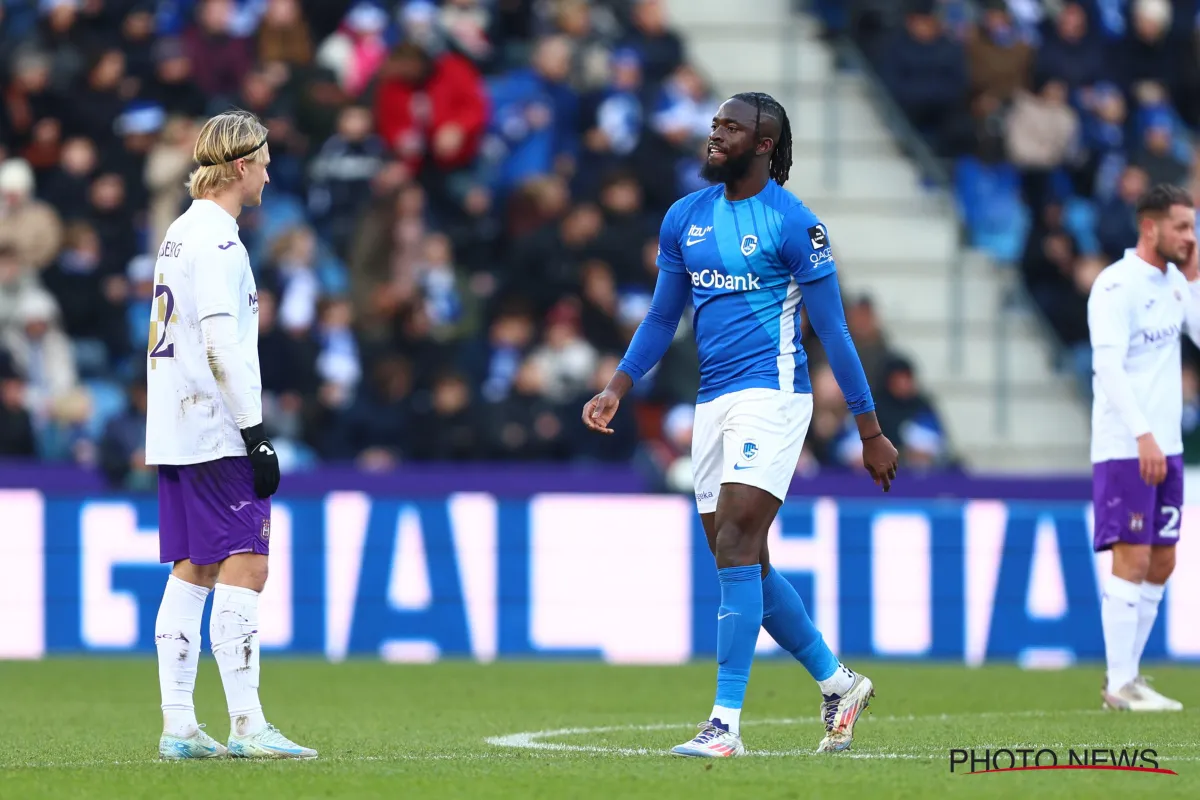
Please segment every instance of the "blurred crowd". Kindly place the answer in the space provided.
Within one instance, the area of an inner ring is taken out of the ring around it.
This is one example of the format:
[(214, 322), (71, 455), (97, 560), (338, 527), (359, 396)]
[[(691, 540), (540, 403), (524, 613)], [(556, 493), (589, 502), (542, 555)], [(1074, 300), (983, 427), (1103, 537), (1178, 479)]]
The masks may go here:
[[(705, 185), (697, 175), (717, 97), (687, 57), (685, 43), (670, 28), (659, 0), (8, 0), (0, 6), (0, 454), (95, 466), (120, 487), (149, 488), (155, 475), (143, 465), (145, 360), (155, 255), (166, 227), (189, 203), (184, 187), (199, 123), (232, 105), (254, 111), (270, 129), (271, 179), (262, 207), (243, 211), (238, 223), (258, 281), (264, 419), (287, 471), (337, 460), (377, 470), (412, 461), (593, 461), (642, 464), (665, 485), (683, 490), (698, 369), (687, 313), (672, 349), (623, 407), (610, 438), (587, 434), (577, 418), (584, 401), (605, 384), (650, 302), (660, 217), (674, 200)], [(873, 380), (884, 425), (912, 465), (943, 463), (947, 450), (936, 413), (918, 388), (911, 365), (890, 351), (867, 297), (850, 302), (850, 322)], [(836, 385), (810, 333), (817, 412), (800, 470), (856, 462), (858, 441)]]
[[(1169, 183), (1187, 187), (1200, 202), (1196, 133), (1200, 128), (1200, 2), (1196, 0), (852, 0), (848, 3), (814, 0), (832, 36), (850, 36), (869, 58), (907, 118), (937, 154), (953, 163), (959, 202), (973, 243), (1019, 268), (1028, 295), (1062, 345), (1062, 368), (1076, 376), (1082, 395), (1091, 396), (1091, 353), (1088, 343), (1087, 296), (1098, 273), (1136, 243), (1135, 202), (1152, 184)], [(1200, 440), (1197, 350), (1187, 347), (1188, 429)]]

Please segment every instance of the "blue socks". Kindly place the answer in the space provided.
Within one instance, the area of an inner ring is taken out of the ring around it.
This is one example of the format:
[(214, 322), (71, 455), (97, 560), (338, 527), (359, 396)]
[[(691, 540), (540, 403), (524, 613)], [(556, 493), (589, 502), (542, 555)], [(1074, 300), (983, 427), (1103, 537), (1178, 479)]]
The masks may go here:
[[(813, 678), (819, 682), (829, 679), (838, 669), (840, 663), (824, 641), (822, 636), (808, 615), (801, 599), (793, 586), (772, 567), (762, 582), (763, 618), (762, 625), (777, 643), (803, 665)], [(722, 599), (726, 597), (724, 579), (722, 577)], [(756, 567), (758, 574), (761, 574), (761, 567)], [(718, 646), (721, 640), (719, 627)]]
[[(756, 564), (751, 566), (723, 568), (718, 570), (721, 589), (721, 604), (718, 615), (717, 649), (718, 653), (718, 676), (715, 706), (734, 720), (722, 718), (721, 722), (736, 732), (752, 663), (763, 619), (764, 584), (761, 578), (761, 566)], [(737, 715), (728, 714), (732, 709)]]

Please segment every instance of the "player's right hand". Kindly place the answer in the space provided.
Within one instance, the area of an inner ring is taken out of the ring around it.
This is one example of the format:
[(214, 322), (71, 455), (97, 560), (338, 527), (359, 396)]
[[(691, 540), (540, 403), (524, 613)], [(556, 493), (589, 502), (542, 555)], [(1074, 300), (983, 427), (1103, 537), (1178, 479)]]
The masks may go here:
[(267, 437), (263, 425), (259, 424), (241, 431), (253, 471), (255, 492), (259, 498), (268, 498), (276, 492), (280, 483), (280, 471), (278, 459), (275, 449)]
[(1152, 433), (1147, 433), (1138, 438), (1138, 451), (1140, 475), (1143, 481), (1151, 486), (1157, 486), (1165, 480), (1167, 472), (1167, 461)]
[(613, 430), (608, 426), (617, 412), (620, 400), (614, 393), (606, 390), (598, 394), (586, 403), (583, 409), (582, 418), (584, 425), (594, 431), (606, 434), (612, 434)]

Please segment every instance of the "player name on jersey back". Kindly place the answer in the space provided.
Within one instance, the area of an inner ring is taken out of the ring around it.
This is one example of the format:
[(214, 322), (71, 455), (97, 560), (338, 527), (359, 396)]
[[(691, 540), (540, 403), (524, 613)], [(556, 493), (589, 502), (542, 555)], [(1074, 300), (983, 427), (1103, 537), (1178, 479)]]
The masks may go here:
[(147, 421), (146, 464), (195, 464), (230, 456), (245, 456), (245, 448), (233, 415), (223, 399), (220, 386), (210, 364), (201, 319), (218, 314), (228, 314), (237, 321), (238, 354), (253, 368), (255, 401), (262, 402), (258, 352), (258, 313), (257, 290), (245, 248), (241, 244), (235, 219), (210, 200), (197, 200), (169, 227), (156, 257), (147, 360)]
[[(1123, 258), (1101, 272), (1089, 295), (1089, 329), (1093, 347), (1114, 347), (1123, 354), (1124, 370), (1134, 397), (1162, 452), (1168, 456), (1182, 453), (1182, 360), (1181, 335), (1184, 330), (1188, 304), (1197, 303), (1196, 290), (1176, 267), (1169, 263), (1165, 272), (1142, 260), (1130, 249)], [(1109, 460), (1138, 458), (1138, 449), (1135, 437), (1105, 393), (1098, 379), (1093, 378), (1093, 390), (1091, 459), (1095, 463)]]
[(800, 341), (802, 328), (800, 320), (803, 283), (831, 274), (835, 268), (824, 227), (796, 197), (772, 180), (759, 194), (745, 200), (728, 201), (721, 185), (697, 191), (677, 201), (663, 218), (658, 263), (660, 270), (690, 275), (695, 334), (702, 380), (697, 400), (702, 403), (731, 392), (751, 388), (771, 388), (789, 392), (811, 392), (806, 356)]

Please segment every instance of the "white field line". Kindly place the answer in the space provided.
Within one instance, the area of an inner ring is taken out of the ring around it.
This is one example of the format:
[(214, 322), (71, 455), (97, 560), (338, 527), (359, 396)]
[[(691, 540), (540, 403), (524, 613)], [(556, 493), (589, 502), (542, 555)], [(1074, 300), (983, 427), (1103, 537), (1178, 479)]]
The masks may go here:
[[(317, 759), (322, 763), (387, 763), (453, 761), (511, 761), (584, 754), (635, 757), (646, 756), (663, 757), (668, 751), (655, 748), (575, 744), (545, 740), (621, 732), (646, 732), (695, 729), (695, 723), (655, 723), (563, 728), (528, 731), (486, 738), (484, 742), (497, 750), (405, 754), (401, 753), (379, 756), (333, 755)], [(1112, 713), (1100, 710), (1079, 709), (1049, 711), (1043, 710), (1005, 711), (956, 714), (908, 715), (873, 715), (864, 717), (858, 725), (901, 722), (933, 722), (969, 719), (1065, 718)], [(81, 768), (140, 766), (150, 764), (173, 765), (180, 762), (163, 762), (150, 755), (145, 759), (113, 760), (99, 759), (0, 763), (0, 772), (25, 769)], [(933, 760), (948, 758), (948, 749), (912, 748), (878, 750), (860, 749), (838, 754), (819, 754), (823, 758), (862, 760)], [(1043, 743), (966, 744), (975, 750), (1056, 747), (1147, 747), (1146, 743), (1113, 743), (1087, 744), (1057, 742)], [(816, 757), (815, 748), (783, 750), (748, 750), (747, 755), (759, 757)], [(746, 727), (761, 725), (783, 726), (819, 722), (819, 717), (809, 717), (747, 720)], [(1200, 748), (1198, 742), (1174, 742), (1148, 745), (1157, 749), (1172, 747), (1195, 751)], [(1183, 762), (1200, 761), (1200, 755), (1160, 755), (1158, 760), (1164, 762)], [(238, 759), (213, 759), (225, 764)]]

